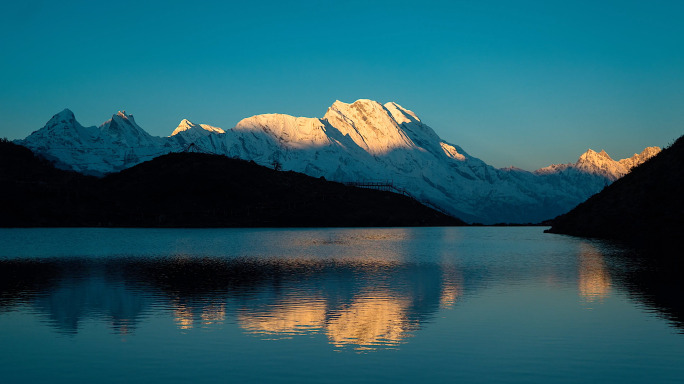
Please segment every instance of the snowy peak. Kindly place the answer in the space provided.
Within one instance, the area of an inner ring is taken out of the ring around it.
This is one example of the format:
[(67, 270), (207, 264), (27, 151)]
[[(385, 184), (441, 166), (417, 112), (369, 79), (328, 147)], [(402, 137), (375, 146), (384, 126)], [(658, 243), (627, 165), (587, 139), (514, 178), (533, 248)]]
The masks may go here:
[(590, 149), (581, 156), (575, 165), (576, 168), (590, 173), (601, 174), (613, 180), (617, 179), (625, 175), (634, 167), (639, 165), (650, 158), (656, 155), (660, 152), (660, 148), (656, 147), (648, 147), (640, 154), (635, 154), (631, 157), (626, 159), (622, 159), (618, 161), (613, 160), (603, 149), (599, 154)]
[(132, 119), (133, 117), (132, 115), (128, 114), (127, 115), (124, 109), (123, 111), (119, 111), (116, 113), (116, 117), (117, 116), (124, 119)]
[(105, 135), (111, 138), (114, 142), (124, 144), (131, 146), (145, 146), (154, 145), (155, 139), (140, 127), (135, 121), (132, 115), (124, 113), (126, 111), (119, 111), (99, 127), (100, 131)]
[(51, 117), (51, 118), (42, 129), (33, 132), (31, 136), (60, 137), (63, 139), (67, 139), (69, 137), (79, 136), (82, 132), (80, 132), (83, 128), (76, 120), (73, 112), (69, 109), (65, 109)]
[(46, 126), (55, 126), (59, 124), (75, 125), (75, 117), (73, 112), (70, 109), (66, 108), (58, 113), (52, 116), (52, 117), (46, 124)]
[(612, 158), (607, 154), (605, 150), (602, 149), (600, 153), (598, 153), (599, 157), (600, 157), (604, 158), (608, 160), (612, 160)]
[(57, 146), (62, 146), (81, 145), (89, 140), (96, 131), (96, 127), (85, 128), (77, 121), (73, 112), (69, 109), (65, 109), (51, 117), (43, 128), (35, 131), (25, 139), (17, 142), (33, 149), (39, 147), (44, 148), (52, 145)]
[(172, 132), (171, 136), (173, 136), (198, 126), (186, 119), (183, 119), (179, 124), (176, 129)]
[(534, 171), (538, 174), (546, 174), (562, 172), (568, 169), (574, 169), (586, 173), (600, 175), (612, 181), (613, 181), (625, 175), (634, 167), (639, 165), (660, 152), (660, 148), (656, 147), (648, 147), (640, 153), (629, 158), (615, 161), (603, 149), (600, 153), (590, 149), (580, 156), (576, 163), (572, 164), (556, 164)]
[(97, 132), (97, 128), (93, 127), (85, 128), (76, 121), (73, 111), (65, 109), (51, 117), (43, 128), (33, 132), (23, 140), (17, 140), (18, 143), (41, 153), (46, 152), (46, 149), (53, 146), (58, 147), (65, 148), (73, 146), (84, 146), (88, 144)]
[(226, 133), (223, 129), (209, 125), (205, 124), (195, 124), (190, 121), (186, 119), (183, 119), (172, 133), (171, 136), (182, 134), (187, 138), (191, 137), (196, 138), (209, 135), (213, 133), (218, 134)]
[(635, 153), (632, 157), (625, 159), (620, 160), (619, 163), (621, 164), (629, 170), (636, 166), (637, 166), (651, 158), (660, 153), (661, 149), (658, 147), (647, 147), (639, 154)]
[(603, 150), (598, 153), (590, 148), (588, 151), (581, 155), (577, 162), (575, 164), (575, 168), (588, 173), (599, 174), (607, 177), (613, 180), (618, 178), (627, 173), (623, 166), (614, 160)]
[(119, 111), (111, 117), (111, 118), (100, 125), (100, 129), (104, 131), (119, 131), (125, 129), (130, 129), (143, 130), (135, 122), (132, 115), (125, 114), (125, 111)]
[(615, 162), (603, 149), (600, 153), (590, 149), (583, 154), (582, 154), (579, 158), (576, 164), (579, 166), (585, 165), (601, 166), (604, 164)]
[[(359, 146), (371, 154), (376, 155), (386, 154), (394, 149), (401, 148), (412, 148), (416, 146), (387, 109), (377, 102), (365, 99), (361, 99), (351, 104), (337, 101), (329, 108), (323, 119), (340, 131), (343, 135), (347, 135)], [(403, 119), (409, 119), (402, 114)], [(396, 109), (398, 115), (400, 110)]]

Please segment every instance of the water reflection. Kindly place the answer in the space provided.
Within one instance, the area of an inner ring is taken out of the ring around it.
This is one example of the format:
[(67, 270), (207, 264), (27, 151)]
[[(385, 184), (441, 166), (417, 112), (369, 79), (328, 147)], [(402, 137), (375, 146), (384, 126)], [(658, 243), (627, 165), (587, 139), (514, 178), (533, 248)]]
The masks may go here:
[(654, 244), (651, 248), (631, 249), (625, 249), (621, 252), (617, 252), (611, 255), (612, 264), (610, 270), (611, 275), (615, 283), (623, 287), (634, 301), (665, 319), (678, 328), (680, 333), (684, 333), (684, 283), (682, 283), (681, 272), (684, 268), (684, 261), (681, 257), (681, 251), (679, 245), (667, 244)]
[(192, 329), (194, 326), (194, 315), (191, 308), (181, 304), (175, 303), (173, 311), (174, 320), (178, 327), (178, 328), (183, 330), (188, 329)]
[(442, 273), (443, 287), (440, 299), (440, 308), (449, 308), (453, 307), (463, 292), (462, 282), (462, 278), (459, 271), (454, 264), (444, 263), (442, 266)]
[(219, 327), (229, 318), (233, 318), (244, 332), (266, 338), (279, 338), (315, 333), (326, 335), (332, 346), (364, 350), (397, 346), (443, 305), (452, 305), (460, 290), (450, 277), (455, 273), (451, 267), (445, 269), (436, 264), (417, 264), (380, 261), (292, 259), (224, 259), (175, 257), (154, 259), (62, 260), (18, 260), (1, 262), (0, 275), (3, 282), (0, 311), (29, 307), (41, 314), (47, 323), (66, 334), (76, 334), (85, 320), (105, 320), (115, 332), (123, 334), (133, 332), (137, 324), (159, 308), (169, 312), (179, 330), (188, 331), (196, 328)]
[(578, 284), (581, 297), (587, 302), (601, 302), (609, 296), (611, 288), (611, 280), (610, 275), (604, 261), (603, 255), (591, 244), (585, 243), (580, 245), (579, 264), (579, 280)]
[(354, 345), (359, 350), (366, 350), (381, 346), (395, 347), (410, 335), (410, 331), (418, 328), (418, 321), (409, 317), (410, 301), (409, 297), (401, 297), (388, 291), (368, 291), (362, 293), (351, 303), (335, 313), (327, 328), (327, 334), (331, 343), (337, 347), (343, 347), (347, 345)]
[[(553, 252), (538, 251), (533, 258), (523, 252), (503, 253), (507, 246), (496, 246), (490, 256), (481, 252), (477, 242), (465, 252), (454, 246), (464, 244), (459, 237), (443, 241), (433, 252), (439, 256), (432, 260), (412, 260), (402, 247), (415, 247), (414, 253), (420, 254), (421, 239), (404, 230), (392, 236), (379, 232), (375, 237), (358, 235), (342, 241), (340, 235), (318, 236), (291, 241), (304, 248), (303, 257), (290, 254), (280, 257), (199, 257), (188, 254), (170, 257), (6, 259), (0, 261), (0, 312), (27, 309), (39, 314), (45, 323), (65, 334), (76, 335), (87, 321), (105, 322), (115, 334), (136, 333), (139, 324), (162, 313), (173, 321), (177, 330), (183, 333), (205, 328), (217, 331), (234, 323), (245, 333), (263, 339), (291, 338), (314, 334), (323, 336), (333, 348), (362, 351), (399, 347), (432, 321), (438, 311), (455, 308), (463, 299), (495, 284), (510, 286), (530, 280), (553, 281), (554, 287), (577, 287), (581, 299), (588, 303), (600, 303), (609, 299), (613, 291), (627, 290), (636, 301), (663, 314), (677, 326), (682, 327), (682, 287), (674, 267), (665, 276), (660, 268), (636, 262), (640, 256), (621, 256), (624, 252), (608, 252), (600, 243), (581, 241), (571, 244), (576, 247), (553, 260)], [(326, 248), (321, 256), (311, 256), (307, 243)]]
[(237, 320), (241, 328), (251, 333), (267, 335), (288, 336), (305, 333), (313, 332), (324, 329), (326, 323), (327, 305), (323, 299), (315, 298), (289, 298), (273, 305), (272, 308), (265, 310), (248, 311), (243, 309), (238, 312)]

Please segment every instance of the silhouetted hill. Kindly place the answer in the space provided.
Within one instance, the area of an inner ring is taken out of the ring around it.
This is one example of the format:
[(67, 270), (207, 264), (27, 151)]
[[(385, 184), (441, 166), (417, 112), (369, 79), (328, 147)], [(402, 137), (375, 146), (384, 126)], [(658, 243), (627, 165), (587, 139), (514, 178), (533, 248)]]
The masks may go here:
[(392, 193), (351, 187), (293, 172), (280, 172), (248, 162), (220, 156), (195, 153), (177, 153), (165, 155), (150, 161), (100, 179), (56, 169), (48, 162), (35, 157), (29, 149), (4, 141), (0, 145), (0, 178), (1, 188), (0, 226), (125, 226), (148, 227), (257, 227), (268, 226), (281, 227), (310, 226), (400, 226), (463, 225), (463, 222), (429, 208), (408, 197)]
[(79, 173), (57, 169), (49, 162), (34, 155), (29, 149), (4, 140), (0, 140), (0, 226), (47, 226), (76, 225), (80, 221), (75, 218), (92, 213), (92, 207), (81, 202), (88, 201), (95, 192), (98, 179), (94, 177), (85, 176)]
[(634, 169), (628, 174), (564, 215), (558, 217), (552, 221), (552, 227), (548, 232), (580, 236), (615, 239), (652, 245), (662, 241), (679, 239), (684, 228), (684, 135), (672, 145), (656, 156)]

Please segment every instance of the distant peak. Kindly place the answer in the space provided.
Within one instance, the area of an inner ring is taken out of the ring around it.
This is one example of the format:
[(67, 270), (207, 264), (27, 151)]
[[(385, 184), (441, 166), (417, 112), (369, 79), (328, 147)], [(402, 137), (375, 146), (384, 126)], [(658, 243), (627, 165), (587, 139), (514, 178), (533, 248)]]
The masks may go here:
[(172, 133), (171, 136), (173, 136), (191, 129), (196, 125), (186, 119), (182, 119), (179, 124)]
[(173, 136), (186, 131), (192, 130), (196, 130), (200, 132), (205, 131), (208, 133), (226, 133), (223, 129), (209, 125), (205, 124), (196, 124), (192, 122), (187, 119), (182, 119), (176, 129), (172, 132), (171, 136)]
[(601, 152), (597, 152), (589, 148), (585, 153), (580, 156), (576, 164), (578, 166), (587, 166), (591, 165), (592, 167), (596, 166), (600, 167), (605, 164), (611, 164), (615, 162), (603, 149)]
[(178, 125), (176, 129), (176, 131), (181, 131), (193, 128), (193, 127), (198, 126), (187, 119), (182, 119)]
[(367, 99), (358, 99), (358, 100), (351, 104), (379, 104), (378, 102), (373, 100)]
[(119, 111), (114, 115), (127, 120), (131, 120), (133, 119), (133, 115), (131, 114), (127, 114), (124, 109), (120, 111)]
[(641, 157), (645, 156), (650, 158), (651, 157), (657, 154), (661, 151), (661, 148), (656, 146), (651, 146), (653, 147), (646, 147), (640, 154)]
[(60, 112), (56, 115), (63, 115), (74, 116), (73, 112), (68, 108), (65, 108)]
[(53, 116), (53, 118), (68, 118), (72, 119), (74, 118), (74, 114), (70, 109), (66, 108), (61, 111)]
[(368, 99), (359, 99), (350, 104), (343, 102), (339, 100), (337, 100), (332, 104), (331, 108), (334, 109), (347, 108), (351, 107), (372, 106), (381, 106), (381, 104), (376, 101)]
[(358, 108), (369, 108), (373, 109), (378, 108), (382, 109), (382, 105), (378, 102), (373, 100), (367, 99), (360, 99), (355, 101), (355, 102), (351, 104), (351, 107)]
[(69, 123), (71, 124), (75, 122), (75, 117), (73, 113), (70, 109), (66, 108), (54, 115), (52, 117), (48, 122), (47, 125), (53, 126), (59, 123)]
[(600, 152), (596, 152), (596, 151), (592, 149), (588, 149), (587, 151), (580, 156), (580, 159), (593, 159), (602, 158), (604, 159), (613, 160), (610, 156), (606, 151), (602, 149)]

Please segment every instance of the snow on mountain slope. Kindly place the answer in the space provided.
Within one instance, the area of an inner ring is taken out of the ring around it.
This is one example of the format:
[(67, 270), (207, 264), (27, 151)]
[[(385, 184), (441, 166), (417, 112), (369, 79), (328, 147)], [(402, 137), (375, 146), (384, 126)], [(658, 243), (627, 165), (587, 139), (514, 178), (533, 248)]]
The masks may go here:
[(119, 170), (168, 152), (181, 150), (192, 143), (200, 150), (254, 161), (267, 166), (278, 164), (281, 168), (341, 182), (358, 181), (388, 181), (406, 190), (420, 201), (439, 208), (469, 222), (537, 222), (564, 213), (637, 165), (658, 152), (659, 148), (648, 148), (639, 155), (615, 162), (604, 152), (586, 151), (575, 164), (552, 165), (532, 173), (515, 168), (497, 169), (470, 155), (460, 147), (444, 141), (413, 112), (395, 103), (380, 104), (371, 100), (359, 100), (351, 104), (336, 101), (321, 118), (308, 118), (277, 114), (256, 115), (242, 120), (234, 128), (226, 130), (206, 125), (196, 125), (184, 119), (169, 137), (152, 137), (142, 130), (130, 116), (121, 111), (99, 127), (81, 127), (68, 109), (55, 115), (44, 128), (17, 142), (59, 162), (60, 166), (86, 173), (105, 173)]
[(279, 114), (259, 115), (244, 119), (224, 135), (212, 135), (197, 141), (197, 145), (207, 151), (252, 160), (268, 167), (277, 162), (286, 170), (292, 170), (337, 181), (387, 180), (408, 191), (419, 200), (447, 211), (467, 221), (488, 223), (501, 222), (537, 222), (565, 212), (601, 189), (609, 182), (605, 176), (574, 168), (573, 172), (537, 174), (515, 169), (499, 170), (470, 155), (460, 147), (441, 140), (431, 128), (421, 122), (416, 114), (394, 103), (380, 104), (370, 100), (360, 100), (350, 105), (336, 100), (322, 119), (300, 118)]
[(34, 132), (26, 138), (16, 142), (54, 161), (59, 168), (78, 171), (87, 174), (100, 175), (124, 169), (166, 153), (178, 147), (177, 143), (157, 137), (151, 136), (135, 123), (133, 116), (122, 112), (118, 112), (100, 126), (83, 127), (75, 118), (70, 110), (67, 109), (53, 116), (43, 128)]
[(535, 173), (541, 175), (546, 175), (557, 172), (565, 172), (570, 169), (574, 169), (583, 173), (598, 175), (602, 176), (611, 182), (620, 178), (629, 172), (633, 168), (661, 152), (659, 147), (647, 147), (639, 154), (635, 154), (631, 157), (617, 161), (613, 160), (604, 150), (597, 152), (591, 149), (581, 155), (576, 163), (561, 164), (559, 165), (555, 164), (550, 166), (539, 169)]
[(639, 154), (635, 153), (632, 157), (624, 159), (619, 160), (619, 163), (623, 165), (627, 171), (625, 174), (629, 172), (633, 168), (637, 166), (660, 153), (661, 149), (658, 147), (647, 147)]
[(205, 124), (195, 124), (184, 118), (179, 124), (177, 128), (172, 132), (171, 136), (176, 136), (180, 142), (187, 144), (195, 142), (197, 139), (214, 134), (222, 134), (226, 132), (223, 129)]
[(336, 101), (328, 110), (323, 119), (338, 130), (343, 135), (348, 136), (360, 147), (372, 155), (382, 155), (399, 148), (415, 148), (416, 146), (401, 128), (398, 123), (383, 106), (372, 100), (359, 100), (351, 104)]

